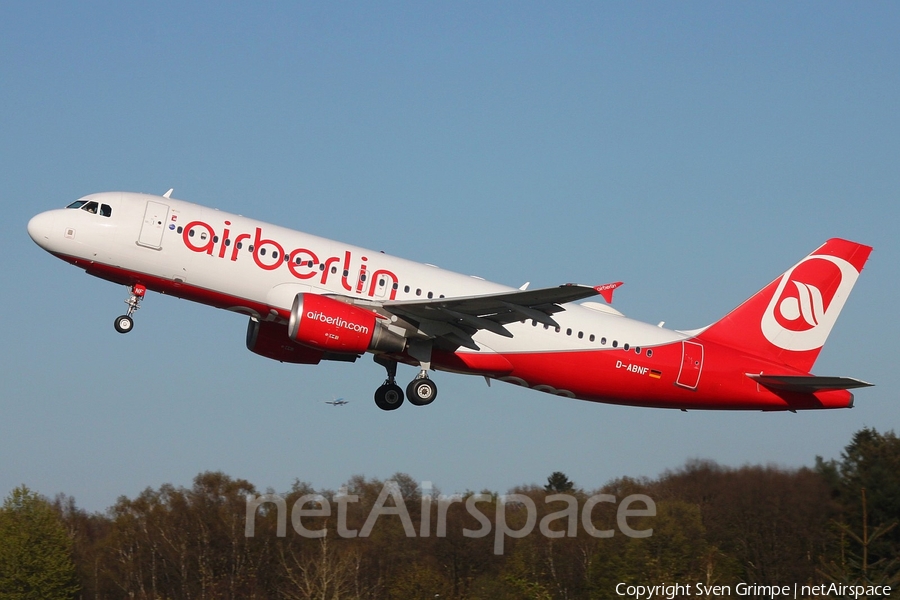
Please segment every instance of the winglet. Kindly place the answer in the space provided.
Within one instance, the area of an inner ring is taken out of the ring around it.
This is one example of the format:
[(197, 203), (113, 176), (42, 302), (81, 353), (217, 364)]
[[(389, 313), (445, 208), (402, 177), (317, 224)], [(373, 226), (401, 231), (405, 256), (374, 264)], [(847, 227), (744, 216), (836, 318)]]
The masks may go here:
[(594, 290), (596, 290), (604, 299), (608, 304), (612, 303), (613, 294), (615, 290), (623, 284), (623, 282), (619, 282), (609, 283), (601, 285), (594, 286)]

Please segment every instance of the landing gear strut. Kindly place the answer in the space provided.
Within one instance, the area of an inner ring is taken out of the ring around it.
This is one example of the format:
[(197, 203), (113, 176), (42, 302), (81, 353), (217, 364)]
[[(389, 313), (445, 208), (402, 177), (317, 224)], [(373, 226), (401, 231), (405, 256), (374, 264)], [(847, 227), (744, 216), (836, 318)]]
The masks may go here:
[[(411, 356), (419, 361), (421, 368), (419, 375), (406, 387), (406, 396), (411, 404), (418, 406), (424, 406), (432, 403), (437, 396), (437, 385), (427, 376), (431, 365), (431, 348), (430, 341), (425, 343), (411, 343), (408, 349)], [(396, 383), (397, 361), (381, 355), (375, 355), (373, 359), (387, 370), (387, 379), (376, 391), (374, 396), (376, 405), (383, 410), (395, 410), (404, 402), (404, 395), (402, 390)]]
[(437, 395), (437, 385), (429, 379), (428, 372), (431, 368), (432, 346), (432, 340), (410, 340), (407, 350), (410, 356), (418, 360), (421, 370), (419, 374), (407, 387), (407, 393), (410, 403), (416, 406), (424, 406), (433, 402)]
[(146, 291), (146, 287), (141, 284), (134, 284), (131, 289), (131, 293), (129, 297), (125, 302), (128, 306), (127, 313), (116, 318), (114, 322), (114, 326), (117, 332), (124, 334), (130, 332), (133, 328), (133, 319), (131, 315), (140, 308), (140, 301), (144, 298)]
[(403, 391), (395, 382), (397, 366), (396, 360), (385, 359), (376, 355), (375, 361), (385, 367), (387, 374), (387, 378), (384, 383), (377, 389), (374, 396), (376, 405), (383, 410), (395, 410), (403, 403), (404, 399)]

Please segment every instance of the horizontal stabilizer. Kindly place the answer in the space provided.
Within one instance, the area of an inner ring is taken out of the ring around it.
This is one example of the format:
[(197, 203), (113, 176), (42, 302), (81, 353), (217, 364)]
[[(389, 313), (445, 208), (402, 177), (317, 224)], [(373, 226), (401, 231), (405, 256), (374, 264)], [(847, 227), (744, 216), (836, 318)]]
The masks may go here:
[(824, 390), (844, 390), (872, 386), (874, 385), (854, 378), (844, 377), (812, 376), (777, 375), (751, 374), (746, 375), (764, 386), (772, 389), (785, 391), (805, 393), (813, 393)]

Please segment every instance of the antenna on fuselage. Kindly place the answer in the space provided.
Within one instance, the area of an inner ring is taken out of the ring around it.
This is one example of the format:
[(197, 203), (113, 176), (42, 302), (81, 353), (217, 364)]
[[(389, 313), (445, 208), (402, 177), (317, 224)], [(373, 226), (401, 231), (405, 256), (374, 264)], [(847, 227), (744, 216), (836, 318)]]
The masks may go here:
[(174, 190), (174, 188), (170, 188), (163, 196), (165, 198), (169, 199)]

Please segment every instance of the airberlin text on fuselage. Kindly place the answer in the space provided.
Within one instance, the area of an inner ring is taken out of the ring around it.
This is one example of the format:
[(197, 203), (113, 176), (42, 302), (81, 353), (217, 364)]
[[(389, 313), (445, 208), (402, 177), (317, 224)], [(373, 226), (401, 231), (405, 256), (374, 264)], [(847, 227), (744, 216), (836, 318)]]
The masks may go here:
[[(231, 221), (224, 221), (225, 228), (219, 237), (211, 225), (201, 221), (193, 221), (183, 226), (182, 239), (186, 247), (192, 251), (237, 261), (243, 243), (252, 239), (251, 246), (253, 259), (258, 268), (268, 271), (273, 271), (284, 265), (295, 278), (305, 281), (319, 276), (319, 283), (325, 285), (329, 277), (340, 270), (341, 284), (348, 292), (365, 293), (371, 297), (384, 295), (390, 290), (390, 299), (395, 299), (398, 285), (398, 278), (392, 271), (380, 269), (368, 274), (367, 257), (360, 257), (360, 267), (356, 269), (357, 279), (355, 286), (349, 281), (353, 257), (348, 249), (342, 257), (333, 256), (322, 259), (311, 249), (299, 248), (286, 252), (282, 244), (274, 240), (264, 238), (261, 227), (255, 227), (255, 235), (240, 233), (233, 237), (229, 228)], [(194, 243), (196, 232), (201, 232), (199, 244)], [(266, 248), (270, 250), (266, 258)], [(201, 233), (206, 232), (205, 238)]]

